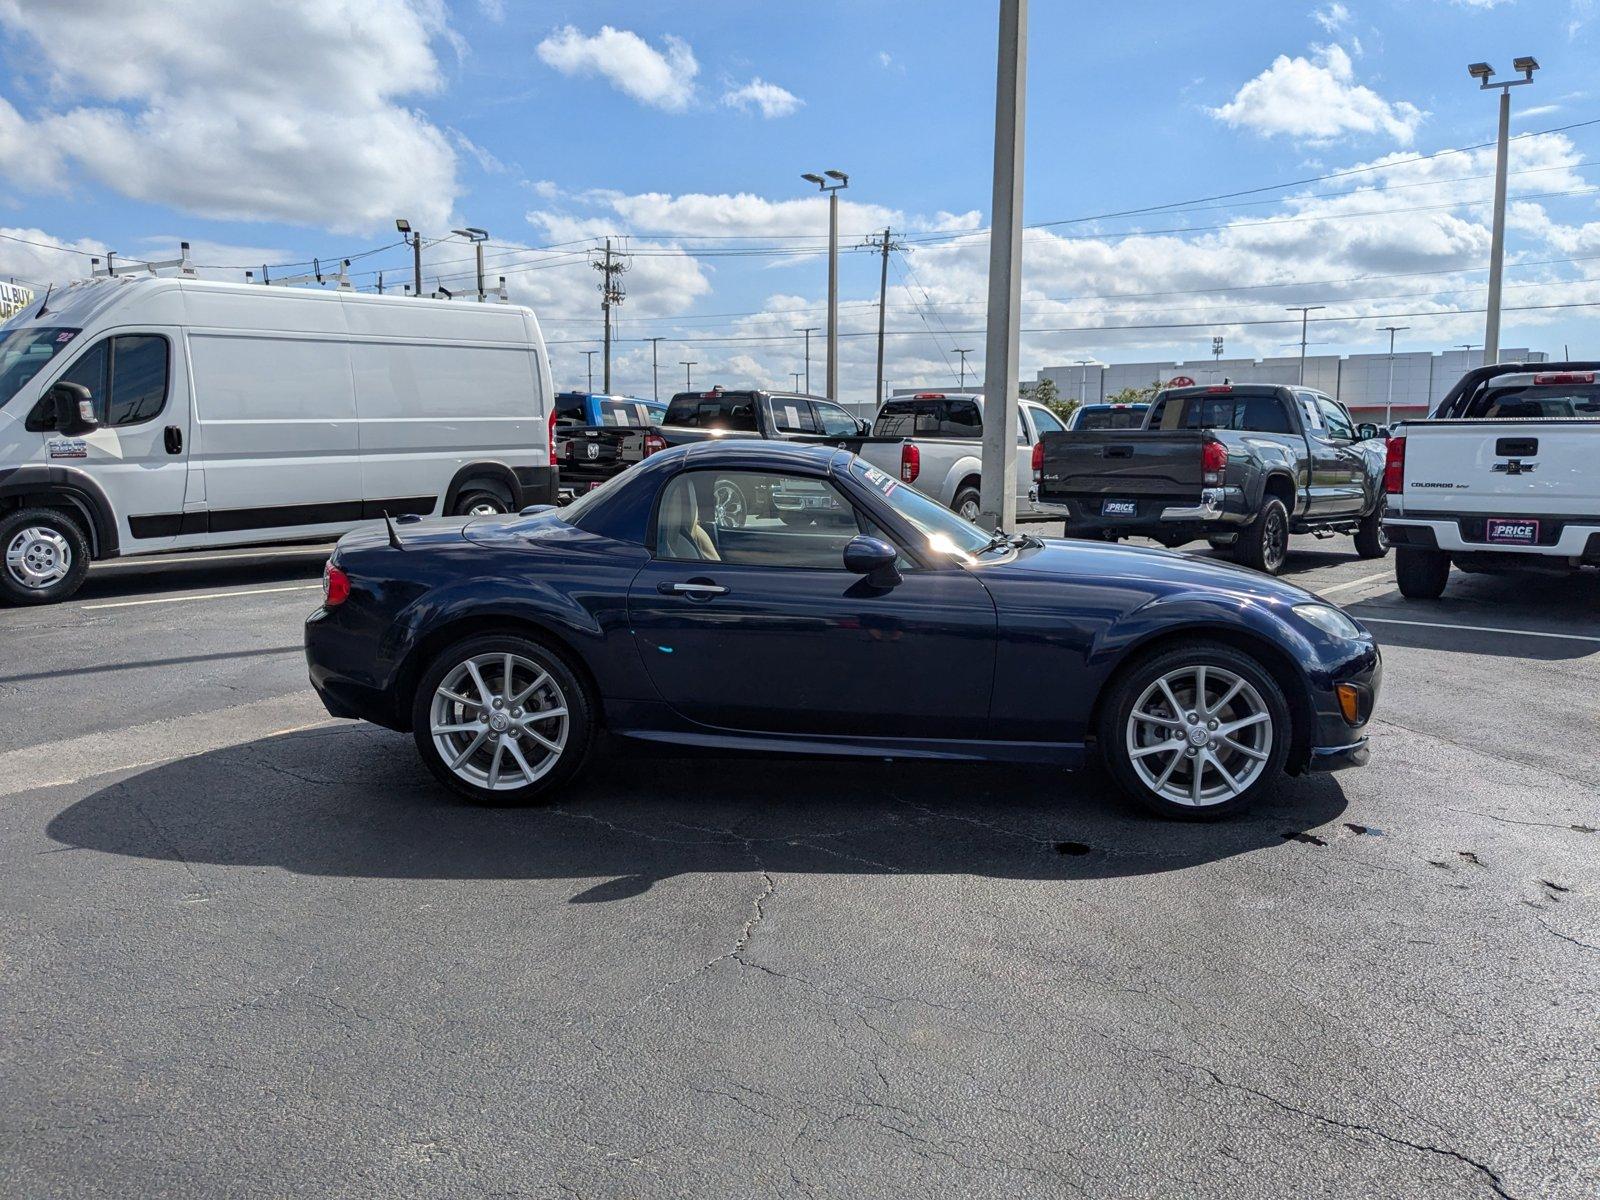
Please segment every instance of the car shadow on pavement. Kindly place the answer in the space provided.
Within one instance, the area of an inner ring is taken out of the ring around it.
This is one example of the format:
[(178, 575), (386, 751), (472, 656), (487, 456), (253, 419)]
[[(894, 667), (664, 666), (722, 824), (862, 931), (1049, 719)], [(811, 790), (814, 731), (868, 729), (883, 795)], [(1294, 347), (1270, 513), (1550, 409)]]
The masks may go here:
[(124, 856), (224, 866), (275, 866), (294, 873), (361, 878), (574, 880), (573, 903), (623, 899), (646, 891), (657, 881), (689, 873), (766, 871), (838, 874), (963, 874), (1017, 879), (1074, 880), (1161, 873), (1255, 852), (1269, 852), (1340, 815), (1347, 803), (1334, 777), (1287, 778), (1247, 816), (1212, 824), (1164, 822), (1130, 808), (1098, 773), (978, 765), (645, 756), (602, 743), (587, 772), (552, 807), (493, 809), (460, 802), (426, 776), (408, 737), (365, 726), (341, 725), (265, 739), (148, 768), (88, 795), (51, 819), (47, 833), (62, 845)]
[(91, 570), (74, 600), (92, 602), (165, 595), (172, 592), (225, 590), (230, 588), (319, 581), (331, 546), (276, 548), (275, 553), (232, 560), (223, 557), (210, 562), (164, 562), (161, 555), (113, 560), (114, 564)]

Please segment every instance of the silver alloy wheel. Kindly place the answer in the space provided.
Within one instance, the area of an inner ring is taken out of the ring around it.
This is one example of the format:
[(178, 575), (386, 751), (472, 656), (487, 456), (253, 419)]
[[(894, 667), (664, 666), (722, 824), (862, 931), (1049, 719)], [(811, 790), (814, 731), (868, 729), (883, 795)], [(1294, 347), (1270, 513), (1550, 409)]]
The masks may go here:
[(472, 505), (467, 511), (467, 515), (474, 516), (490, 516), (502, 514), (505, 510), (495, 502), (487, 500), (483, 500)]
[(444, 764), (459, 778), (476, 787), (496, 791), (516, 789), (537, 781), (555, 767), (565, 752), (569, 731), (567, 700), (561, 688), (547, 668), (525, 655), (497, 652), (476, 655), (456, 665), (444, 676), (435, 692), (429, 711), (431, 739)]
[(1238, 796), (1258, 780), (1270, 758), (1275, 733), (1270, 712), (1259, 691), (1243, 677), (1218, 666), (1195, 665), (1176, 668), (1149, 685), (1136, 702), (1126, 724), (1126, 748), (1132, 765), (1141, 782), (1158, 796), (1171, 802), (1197, 807), (1217, 805)]
[(737, 484), (725, 479), (716, 480), (713, 487), (714, 521), (718, 528), (739, 528), (744, 526), (746, 519), (746, 503), (744, 493)]
[(58, 583), (66, 577), (72, 566), (72, 550), (69, 542), (60, 532), (46, 526), (27, 526), (17, 532), (5, 549), (5, 564), (10, 575), (20, 586), (32, 590), (44, 590)]
[(976, 523), (981, 511), (981, 507), (979, 502), (969, 500), (961, 504), (958, 510), (958, 515), (969, 522)]

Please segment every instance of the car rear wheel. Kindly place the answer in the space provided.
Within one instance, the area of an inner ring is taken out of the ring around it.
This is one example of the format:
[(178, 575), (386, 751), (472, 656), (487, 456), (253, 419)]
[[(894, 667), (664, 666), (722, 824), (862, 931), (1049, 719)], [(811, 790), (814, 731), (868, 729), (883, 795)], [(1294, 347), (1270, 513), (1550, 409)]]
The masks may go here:
[(427, 768), (447, 787), (477, 802), (496, 806), (532, 803), (557, 789), (576, 773), (586, 756), (592, 733), (592, 706), (582, 682), (557, 652), (539, 642), (516, 636), (484, 636), (457, 643), (439, 654), (423, 673), (413, 701), (413, 736)]
[(1276, 575), (1281, 572), (1287, 557), (1290, 525), (1288, 510), (1280, 499), (1270, 496), (1265, 501), (1255, 521), (1240, 532), (1234, 547), (1234, 559), (1241, 564), (1270, 575)]
[(1222, 643), (1200, 642), (1157, 653), (1139, 661), (1119, 676), (1103, 706), (1098, 736), (1105, 767), (1124, 792), (1148, 810), (1172, 819), (1213, 820), (1247, 809), (1280, 776), (1292, 740), (1292, 718), (1281, 689), (1255, 657)]
[(91, 554), (87, 537), (76, 521), (61, 511), (44, 508), (28, 508), (7, 513), (0, 522), (0, 596), (12, 604), (37, 605), (62, 601), (76, 592), (86, 577)]
[(1411, 546), (1399, 546), (1395, 552), (1396, 579), (1402, 595), (1409, 599), (1439, 599), (1446, 589), (1451, 565), (1449, 555), (1441, 551)]
[(965, 520), (976, 523), (981, 512), (981, 493), (977, 486), (968, 485), (958, 490), (953, 499), (951, 506), (954, 511)]

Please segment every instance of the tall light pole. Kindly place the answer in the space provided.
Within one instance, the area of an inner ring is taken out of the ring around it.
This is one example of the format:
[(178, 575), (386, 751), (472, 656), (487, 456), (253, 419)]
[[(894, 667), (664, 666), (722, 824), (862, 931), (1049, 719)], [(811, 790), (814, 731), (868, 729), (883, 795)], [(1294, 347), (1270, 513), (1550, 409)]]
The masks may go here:
[(476, 280), (478, 301), (483, 304), (486, 300), (484, 253), (484, 244), (489, 236), (486, 230), (475, 227), (464, 227), (466, 228), (451, 230), (454, 234), (466, 238), (474, 245), (476, 258)]
[(1484, 363), (1498, 363), (1505, 231), (1510, 111), (1509, 88), (1531, 83), (1539, 64), (1533, 56), (1520, 56), (1513, 61), (1513, 67), (1523, 78), (1492, 84), (1491, 77), (1496, 73), (1489, 64), (1481, 62), (1468, 65), (1469, 76), (1479, 80), (1481, 90), (1500, 88), (1498, 135), (1490, 266), (1484, 348)]
[(405, 243), (412, 247), (414, 262), (414, 275), (413, 294), (418, 297), (422, 296), (422, 240), (420, 234), (413, 231), (409, 221), (404, 219), (397, 219), (395, 224)]
[(686, 366), (686, 381), (685, 390), (688, 391), (692, 390), (692, 367), (697, 364), (697, 360), (686, 361), (680, 360), (680, 365)]
[(660, 336), (644, 339), (652, 343), (652, 365), (653, 399), (659, 401), (658, 351), (660, 341), (665, 339)]
[(804, 334), (805, 338), (804, 372), (805, 378), (805, 391), (808, 396), (811, 392), (810, 365), (810, 337), (812, 333), (818, 331), (818, 327), (795, 328), (795, 332)]
[(1299, 377), (1299, 383), (1304, 386), (1305, 380), (1305, 374), (1307, 339), (1309, 312), (1323, 310), (1325, 306), (1290, 306), (1285, 311), (1300, 312), (1302, 316), (1302, 335), (1300, 340)]
[(593, 358), (598, 351), (594, 350), (586, 350), (581, 352), (586, 356), (587, 376), (587, 385), (586, 392), (593, 393)]
[(967, 355), (973, 352), (973, 348), (954, 348), (954, 352), (960, 356), (960, 390), (965, 391), (965, 379), (967, 360)]
[(1080, 408), (1086, 401), (1086, 380), (1087, 366), (1093, 364), (1096, 360), (1075, 360), (1076, 364), (1080, 366)]
[(801, 176), (805, 181), (817, 184), (820, 190), (829, 196), (829, 213), (828, 307), (826, 329), (827, 351), (825, 396), (831, 400), (837, 400), (838, 359), (838, 191), (848, 186), (848, 174), (830, 168), (820, 176), (810, 172)]
[(1395, 339), (1398, 332), (1407, 330), (1412, 327), (1402, 327), (1389, 326), (1380, 328), (1380, 332), (1389, 332), (1388, 378), (1385, 411), (1385, 427), (1392, 425), (1392, 409), (1394, 374)]
[(1014, 524), (1016, 508), (1016, 433), (1018, 414), (1021, 270), (1028, 0), (999, 0), (995, 134), (987, 315), (985, 391), (979, 523), (991, 529), (1006, 529)]
[(789, 372), (793, 381), (793, 388), (797, 393), (800, 389), (800, 385), (803, 373), (798, 371)]

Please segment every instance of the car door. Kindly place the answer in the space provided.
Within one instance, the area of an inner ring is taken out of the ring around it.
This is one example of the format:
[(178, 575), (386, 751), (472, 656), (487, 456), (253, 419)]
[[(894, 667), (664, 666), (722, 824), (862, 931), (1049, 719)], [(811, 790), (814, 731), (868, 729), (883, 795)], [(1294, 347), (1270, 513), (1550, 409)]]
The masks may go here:
[(1339, 510), (1345, 470), (1338, 446), (1333, 440), (1316, 393), (1306, 390), (1296, 390), (1295, 395), (1304, 427), (1308, 458), (1307, 471), (1307, 515), (1330, 516)]
[(828, 438), (852, 439), (860, 436), (857, 420), (839, 405), (823, 401), (812, 401), (811, 405), (816, 417), (821, 434)]
[(51, 465), (85, 470), (105, 491), (119, 522), (119, 535), (125, 552), (158, 549), (172, 542), (181, 531), (188, 480), (190, 418), (187, 391), (172, 336), (156, 331), (120, 330), (86, 346), (53, 382), (75, 383), (90, 389), (99, 428), (79, 439), (57, 435), (47, 399), (31, 412), (25, 428), (43, 435), (45, 460)]
[(1329, 451), (1333, 464), (1330, 471), (1331, 502), (1328, 511), (1332, 515), (1358, 515), (1365, 505), (1365, 465), (1353, 421), (1343, 407), (1327, 396), (1316, 394), (1316, 401), (1325, 426)]
[[(690, 470), (677, 475), (664, 488), (651, 541), (652, 559), (631, 584), (627, 609), (637, 648), (663, 701), (688, 721), (725, 729), (796, 734), (901, 737), (980, 737), (987, 721), (994, 672), (996, 621), (994, 605), (982, 583), (958, 566), (926, 569), (906, 560), (899, 585), (881, 589), (843, 568), (842, 547), (864, 530), (884, 537), (828, 479), (775, 472)], [(803, 522), (751, 515), (739, 526), (716, 524), (716, 495), (731, 484), (748, 495), (822, 491), (832, 503)]]

